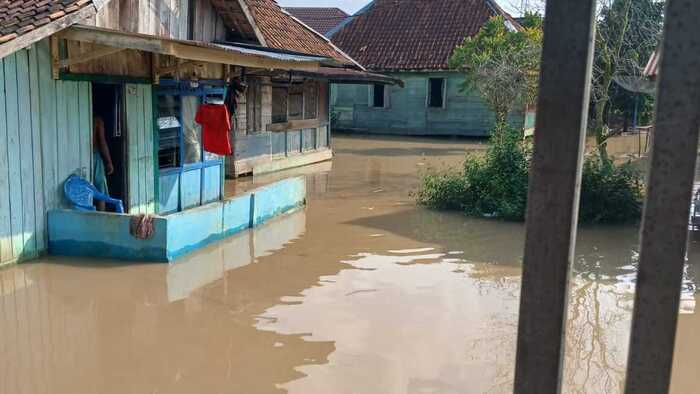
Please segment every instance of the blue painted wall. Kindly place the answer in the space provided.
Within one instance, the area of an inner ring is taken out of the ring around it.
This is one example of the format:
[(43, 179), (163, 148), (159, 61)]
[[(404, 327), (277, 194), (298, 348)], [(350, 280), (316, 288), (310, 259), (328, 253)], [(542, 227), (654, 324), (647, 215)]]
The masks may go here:
[(146, 240), (138, 240), (129, 233), (130, 216), (124, 215), (66, 210), (56, 210), (49, 212), (49, 250), (51, 254), (61, 255), (95, 257), (143, 261), (171, 261), (213, 242), (241, 231), (261, 224), (274, 217), (299, 207), (305, 203), (306, 193), (306, 181), (304, 177), (296, 177), (277, 182), (229, 200), (215, 202), (199, 207), (165, 216), (155, 218), (154, 224), (155, 232), (153, 238)]
[[(453, 72), (440, 72), (428, 73), (404, 72), (388, 74), (404, 81), (405, 87), (387, 86), (390, 92), (387, 108), (375, 108), (368, 106), (371, 86), (363, 85), (333, 85), (331, 95), (331, 111), (337, 115), (338, 119), (334, 127), (341, 129), (385, 133), (413, 135), (452, 135), (487, 136), (495, 121), (493, 115), (476, 94), (466, 94), (460, 91), (460, 86), (464, 80), (463, 74)], [(427, 108), (428, 78), (445, 78), (447, 83), (445, 108)], [(514, 110), (509, 119), (511, 125), (521, 129), (525, 122), (523, 114)]]
[(90, 82), (58, 81), (52, 79), (50, 54), (48, 40), (44, 40), (25, 50), (21, 50), (0, 60), (0, 264), (34, 257), (47, 249), (46, 224), (46, 211), (64, 206), (62, 183), (70, 174), (78, 172), (89, 178), (92, 166), (91, 141), (92, 118)]
[(100, 213), (61, 209), (49, 211), (48, 216), (49, 240), (49, 250), (51, 254), (58, 255), (93, 257), (104, 257), (143, 261), (167, 261), (167, 241), (168, 223), (166, 219), (162, 217), (154, 218), (154, 234), (152, 238), (147, 240), (140, 240), (130, 235), (130, 216), (110, 213)]

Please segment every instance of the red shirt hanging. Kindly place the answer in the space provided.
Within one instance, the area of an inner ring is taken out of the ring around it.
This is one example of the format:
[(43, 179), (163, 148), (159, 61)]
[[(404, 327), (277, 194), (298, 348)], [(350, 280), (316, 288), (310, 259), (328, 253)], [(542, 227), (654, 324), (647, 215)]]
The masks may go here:
[(205, 151), (221, 155), (232, 155), (232, 150), (229, 138), (229, 132), (231, 128), (230, 117), (228, 110), (225, 105), (203, 104), (199, 106), (195, 119), (198, 124), (202, 125), (202, 144)]

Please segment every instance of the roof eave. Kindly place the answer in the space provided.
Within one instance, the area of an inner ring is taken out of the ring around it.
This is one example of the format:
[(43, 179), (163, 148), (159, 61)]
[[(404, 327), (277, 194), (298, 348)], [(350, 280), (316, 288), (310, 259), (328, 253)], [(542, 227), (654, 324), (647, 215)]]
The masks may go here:
[(79, 22), (95, 15), (110, 0), (93, 0), (90, 4), (77, 11), (73, 12), (51, 22), (37, 28), (25, 34), (19, 35), (15, 38), (4, 43), (0, 44), (0, 59), (1, 59), (17, 51), (27, 47), (41, 40), (65, 29)]

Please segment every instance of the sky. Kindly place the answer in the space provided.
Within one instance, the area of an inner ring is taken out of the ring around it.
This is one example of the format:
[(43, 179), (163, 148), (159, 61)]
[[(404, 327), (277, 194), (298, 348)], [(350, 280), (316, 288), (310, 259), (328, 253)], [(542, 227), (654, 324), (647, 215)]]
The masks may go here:
[[(368, 0), (277, 0), (280, 5), (284, 7), (337, 7), (342, 9), (347, 13), (352, 14), (360, 9), (370, 1)], [(509, 0), (497, 0), (500, 5), (510, 11), (512, 11), (511, 3), (519, 3), (519, 1)]]

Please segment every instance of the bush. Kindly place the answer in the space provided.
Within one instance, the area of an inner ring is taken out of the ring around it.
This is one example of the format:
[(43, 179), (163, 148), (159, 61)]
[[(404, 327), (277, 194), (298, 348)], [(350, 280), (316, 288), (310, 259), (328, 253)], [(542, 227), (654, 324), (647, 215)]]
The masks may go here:
[(448, 210), (458, 210), (462, 209), (462, 198), (468, 194), (465, 185), (463, 174), (455, 170), (449, 170), (437, 172), (431, 170), (421, 177), (421, 184), (414, 196), (419, 203), (435, 209)]
[[(511, 129), (494, 130), (491, 139), (491, 144), (484, 158), (466, 157), (463, 170), (430, 171), (422, 175), (420, 186), (415, 196), (418, 203), (435, 209), (460, 210), (471, 216), (496, 217), (508, 220), (521, 221), (525, 218), (528, 188), (528, 175), (531, 157), (528, 146), (522, 142), (521, 133)], [(606, 223), (615, 223), (635, 221), (640, 217), (642, 196), (641, 174), (629, 164), (617, 166), (596, 156), (586, 157), (583, 170), (580, 218), (581, 222)]]
[(641, 175), (629, 162), (618, 167), (610, 161), (602, 160), (599, 156), (595, 155), (586, 158), (583, 168), (581, 197), (579, 217), (582, 222), (603, 223), (619, 223), (637, 220), (641, 217), (643, 195)]

